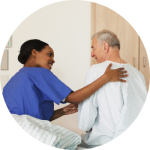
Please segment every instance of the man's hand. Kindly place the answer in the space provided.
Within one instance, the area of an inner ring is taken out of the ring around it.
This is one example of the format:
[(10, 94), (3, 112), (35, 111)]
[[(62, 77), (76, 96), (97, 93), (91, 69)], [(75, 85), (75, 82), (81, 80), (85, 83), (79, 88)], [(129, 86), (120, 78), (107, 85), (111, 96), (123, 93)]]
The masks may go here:
[(62, 108), (63, 110), (64, 115), (67, 115), (72, 114), (78, 112), (78, 105), (72, 104), (71, 104), (67, 106)]

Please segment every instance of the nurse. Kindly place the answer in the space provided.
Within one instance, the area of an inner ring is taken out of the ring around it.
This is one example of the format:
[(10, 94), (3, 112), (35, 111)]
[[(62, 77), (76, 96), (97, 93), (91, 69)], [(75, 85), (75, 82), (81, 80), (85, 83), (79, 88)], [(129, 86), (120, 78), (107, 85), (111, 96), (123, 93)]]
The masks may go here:
[[(107, 68), (103, 76), (99, 78), (94, 82), (87, 86), (74, 92), (66, 85), (61, 81), (50, 71), (54, 63), (55, 63), (54, 58), (54, 52), (52, 48), (46, 43), (36, 39), (26, 41), (26, 42), (22, 44), (18, 58), (18, 61), (24, 65), (9, 81), (3, 89), (3, 93), (4, 99), (9, 110), (11, 114), (15, 114), (22, 115), (24, 114), (32, 116), (39, 119), (52, 121), (64, 115), (71, 114), (77, 112), (77, 104), (83, 101), (90, 96), (105, 84), (108, 82), (116, 82), (114, 81), (127, 82), (121, 79), (120, 78), (129, 76), (123, 73), (128, 73), (121, 68), (115, 70), (111, 70), (111, 63)], [(71, 104), (63, 108), (54, 111), (54, 103), (58, 104), (63, 103), (67, 102)]]

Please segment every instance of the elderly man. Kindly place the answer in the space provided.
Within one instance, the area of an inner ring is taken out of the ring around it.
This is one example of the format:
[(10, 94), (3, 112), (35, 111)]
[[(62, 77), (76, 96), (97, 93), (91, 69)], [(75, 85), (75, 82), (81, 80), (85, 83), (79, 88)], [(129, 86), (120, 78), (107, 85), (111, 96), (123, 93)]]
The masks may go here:
[(139, 113), (142, 108), (147, 96), (147, 91), (144, 77), (138, 70), (126, 62), (121, 58), (119, 54), (120, 48), (120, 43), (116, 35), (112, 32), (108, 30), (102, 30), (94, 35), (93, 37), (91, 57), (95, 58), (98, 64), (93, 65), (89, 70), (87, 74), (85, 82), (85, 86), (95, 81), (98, 77), (102, 76), (110, 62), (112, 63), (112, 69), (117, 69), (115, 68), (123, 67), (127, 70), (129, 75), (126, 79), (127, 79), (127, 83), (117, 82), (110, 82), (105, 85), (101, 88), (85, 101), (79, 104), (78, 109), (78, 114), (79, 128), (87, 132), (82, 137), (82, 142), (80, 146), (83, 147), (90, 148), (102, 145), (110, 141), (119, 135), (127, 129), (137, 117)]

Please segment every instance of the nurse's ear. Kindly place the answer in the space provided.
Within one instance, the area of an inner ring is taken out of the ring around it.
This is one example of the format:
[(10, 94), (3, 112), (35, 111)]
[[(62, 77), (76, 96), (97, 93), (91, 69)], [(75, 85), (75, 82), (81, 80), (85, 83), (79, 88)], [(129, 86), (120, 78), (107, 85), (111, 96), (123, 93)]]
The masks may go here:
[(37, 53), (36, 49), (33, 49), (31, 52), (31, 54), (34, 58), (36, 55), (36, 51)]
[(30, 57), (33, 58), (31, 57), (35, 58), (39, 56), (38, 55), (41, 53), (39, 52), (35, 49), (34, 48), (31, 52), (31, 53)]

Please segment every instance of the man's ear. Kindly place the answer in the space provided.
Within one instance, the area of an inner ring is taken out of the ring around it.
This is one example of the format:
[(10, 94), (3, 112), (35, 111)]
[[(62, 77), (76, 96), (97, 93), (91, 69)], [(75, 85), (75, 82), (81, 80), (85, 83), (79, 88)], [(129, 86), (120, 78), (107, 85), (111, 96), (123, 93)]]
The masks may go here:
[(104, 42), (104, 52), (105, 54), (108, 53), (109, 49), (109, 47), (108, 43)]

